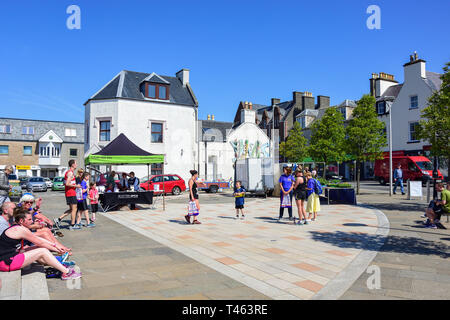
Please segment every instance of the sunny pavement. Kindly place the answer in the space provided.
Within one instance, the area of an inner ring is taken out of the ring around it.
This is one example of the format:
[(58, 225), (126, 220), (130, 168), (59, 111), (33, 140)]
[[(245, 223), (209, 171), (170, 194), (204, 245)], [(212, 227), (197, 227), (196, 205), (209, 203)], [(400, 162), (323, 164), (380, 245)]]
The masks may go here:
[[(170, 297), (155, 294), (151, 286), (144, 291), (145, 282), (153, 283), (158, 290), (165, 286), (163, 293), (172, 293), (177, 296), (214, 299), (227, 298), (237, 299), (250, 298), (295, 299), (336, 299), (345, 292), (368, 265), (385, 239), (378, 226), (381, 213), (373, 209), (347, 205), (323, 205), (317, 220), (307, 225), (299, 226), (286, 219), (278, 223), (279, 198), (248, 199), (245, 209), (246, 219), (236, 221), (233, 203), (201, 203), (200, 225), (188, 225), (184, 218), (188, 204), (178, 201), (167, 201), (165, 212), (160, 205), (155, 210), (119, 211), (100, 214), (104, 224), (106, 217), (126, 227), (129, 231), (118, 237), (113, 234), (106, 235), (111, 241), (108, 247), (97, 251), (94, 240), (79, 238), (91, 244), (92, 261), (83, 260), (81, 264), (83, 272), (89, 272), (83, 281), (105, 287), (101, 291), (107, 293), (106, 283), (113, 284), (122, 280), (120, 274), (126, 272), (143, 291), (133, 298), (165, 298)], [(203, 270), (215, 270), (226, 278), (234, 279), (232, 286), (244, 285), (253, 296), (237, 295), (224, 282), (219, 289), (216, 283), (201, 275)], [(155, 264), (163, 264), (157, 274), (136, 272), (127, 269), (144, 263), (154, 268)], [(203, 280), (202, 291), (183, 290), (179, 282), (196, 284)], [(125, 243), (129, 249), (121, 252), (129, 257), (118, 264), (117, 260), (124, 257), (117, 255), (115, 248), (123, 248)], [(163, 281), (166, 273), (169, 277), (174, 272), (178, 272), (180, 279), (169, 282)], [(145, 257), (146, 253), (162, 249), (160, 260), (154, 260), (155, 256)], [(115, 270), (116, 278), (104, 278), (101, 272), (105, 270)], [(371, 249), (371, 253), (364, 252), (366, 247)], [(123, 291), (125, 297), (133, 293)], [(207, 293), (215, 290), (217, 295)], [(193, 265), (192, 259), (200, 263)], [(172, 270), (165, 270), (169, 265)], [(255, 292), (260, 292), (259, 298)], [(172, 252), (169, 256), (166, 251)]]
[[(422, 223), (425, 219), (420, 217), (424, 212), (428, 204), (424, 195), (423, 199), (417, 198), (408, 200), (406, 195), (397, 194), (389, 198), (387, 186), (383, 188), (374, 183), (366, 182), (357, 200), (361, 203), (365, 203), (380, 210), (388, 217), (390, 225), (389, 235), (370, 265), (378, 267), (380, 271), (380, 288), (368, 288), (367, 282), (372, 274), (364, 272), (340, 298), (349, 300), (360, 299), (374, 300), (379, 299), (417, 299), (446, 300), (450, 299), (450, 225), (447, 221), (447, 217), (442, 217), (441, 222), (446, 229), (425, 229)], [(368, 186), (377, 186), (377, 189), (369, 189)]]

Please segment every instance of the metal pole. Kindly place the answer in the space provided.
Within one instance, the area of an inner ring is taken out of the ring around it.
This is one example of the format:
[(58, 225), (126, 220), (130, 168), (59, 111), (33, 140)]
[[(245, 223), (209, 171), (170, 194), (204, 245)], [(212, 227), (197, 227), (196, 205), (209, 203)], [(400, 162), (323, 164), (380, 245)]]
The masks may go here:
[(436, 185), (436, 181), (438, 178), (438, 160), (436, 156), (434, 156), (433, 159), (433, 200), (436, 200), (438, 195), (437, 194)]
[(165, 168), (165, 158), (164, 156), (163, 169), (162, 167), (163, 179), (163, 211), (165, 211), (165, 182), (164, 184), (165, 179), (163, 178), (165, 178), (164, 174)]
[(392, 154), (392, 125), (391, 114), (392, 108), (390, 108), (389, 111), (389, 196), (392, 196), (393, 192), (393, 175)]

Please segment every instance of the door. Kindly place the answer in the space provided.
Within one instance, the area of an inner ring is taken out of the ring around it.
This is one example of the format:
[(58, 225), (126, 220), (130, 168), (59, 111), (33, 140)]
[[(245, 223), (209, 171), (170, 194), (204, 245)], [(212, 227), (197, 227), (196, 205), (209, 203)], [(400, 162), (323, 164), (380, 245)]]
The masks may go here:
[[(164, 189), (165, 193), (170, 193), (172, 191), (173, 185), (173, 179), (171, 179), (171, 176), (164, 175)], [(161, 188), (162, 190), (162, 185)]]
[(162, 176), (156, 176), (151, 179), (152, 184), (150, 186), (150, 190), (152, 190), (156, 193), (158, 193), (162, 192), (163, 188), (162, 183)]

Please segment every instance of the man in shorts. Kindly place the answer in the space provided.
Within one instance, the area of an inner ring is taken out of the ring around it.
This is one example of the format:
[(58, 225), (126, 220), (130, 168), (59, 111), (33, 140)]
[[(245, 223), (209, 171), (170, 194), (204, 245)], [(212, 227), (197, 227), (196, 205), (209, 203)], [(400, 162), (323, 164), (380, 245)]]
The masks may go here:
[(75, 160), (71, 159), (68, 163), (69, 168), (65, 174), (64, 178), (66, 202), (69, 207), (69, 209), (64, 212), (62, 216), (54, 220), (56, 225), (58, 226), (63, 218), (70, 214), (71, 216), (70, 230), (81, 229), (80, 226), (75, 225), (76, 220), (77, 208), (78, 203), (76, 195), (76, 188), (82, 187), (78, 184), (76, 184), (76, 178), (74, 173), (76, 168), (77, 168), (77, 164)]

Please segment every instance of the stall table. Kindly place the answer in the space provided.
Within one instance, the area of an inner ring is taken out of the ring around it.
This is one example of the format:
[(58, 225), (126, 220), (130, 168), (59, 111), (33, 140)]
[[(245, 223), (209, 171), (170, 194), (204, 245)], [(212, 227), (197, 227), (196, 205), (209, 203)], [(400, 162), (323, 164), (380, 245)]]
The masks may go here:
[(99, 194), (99, 200), (104, 213), (111, 210), (111, 209), (120, 205), (137, 204), (153, 204), (153, 191), (140, 191), (138, 192), (108, 192)]

